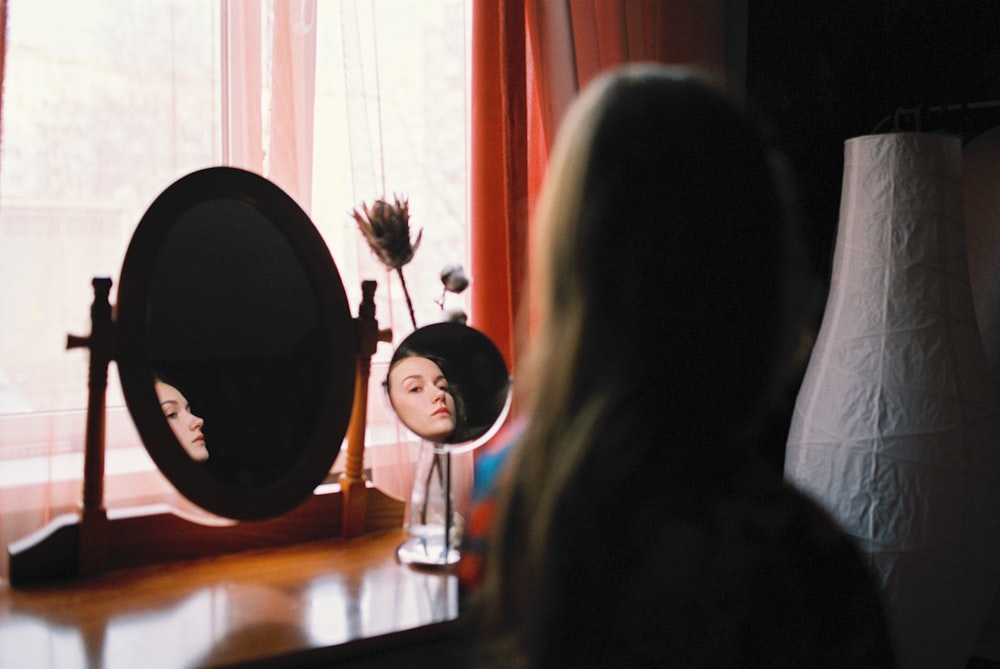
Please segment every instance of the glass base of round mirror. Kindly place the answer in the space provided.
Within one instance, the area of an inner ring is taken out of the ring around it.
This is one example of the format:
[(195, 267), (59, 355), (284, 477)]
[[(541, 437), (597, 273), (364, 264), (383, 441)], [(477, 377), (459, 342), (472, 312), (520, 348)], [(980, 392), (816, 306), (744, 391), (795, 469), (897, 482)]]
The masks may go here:
[(426, 538), (414, 537), (402, 543), (397, 550), (397, 557), (402, 564), (431, 568), (446, 568), (456, 564), (461, 556), (458, 548), (446, 546), (443, 536)]

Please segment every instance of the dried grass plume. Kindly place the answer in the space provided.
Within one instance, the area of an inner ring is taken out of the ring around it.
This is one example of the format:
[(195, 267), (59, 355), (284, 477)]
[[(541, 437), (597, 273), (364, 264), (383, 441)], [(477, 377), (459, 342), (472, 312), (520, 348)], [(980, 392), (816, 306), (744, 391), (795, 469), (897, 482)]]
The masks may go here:
[(417, 328), (413, 307), (402, 270), (403, 266), (411, 261), (421, 241), (422, 230), (418, 232), (415, 240), (411, 244), (409, 220), (408, 199), (395, 194), (391, 203), (383, 199), (377, 199), (370, 206), (364, 203), (352, 212), (360, 230), (376, 257), (391, 271), (395, 271), (400, 279), (413, 327)]

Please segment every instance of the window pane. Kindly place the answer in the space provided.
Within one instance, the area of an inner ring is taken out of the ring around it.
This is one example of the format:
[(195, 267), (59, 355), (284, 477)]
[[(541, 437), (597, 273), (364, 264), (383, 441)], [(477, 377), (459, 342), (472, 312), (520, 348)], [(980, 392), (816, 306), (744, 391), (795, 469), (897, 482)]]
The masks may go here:
[[(181, 0), (102, 0), (93, 4), (67, 0), (34, 0), (9, 3), (0, 199), (0, 414), (75, 409), (86, 406), (87, 352), (65, 350), (66, 333), (88, 334), (93, 276), (117, 278), (129, 238), (148, 205), (168, 184), (196, 169), (221, 164), (221, 32), (218, 2)], [(318, 2), (315, 118), (311, 215), (329, 245), (355, 310), (363, 277), (379, 280), (378, 316), (383, 327), (393, 325), (399, 341), (411, 328), (398, 282), (373, 259), (349, 212), (362, 202), (395, 193), (409, 197), (413, 231), (423, 230), (423, 241), (414, 261), (404, 269), (420, 326), (441, 319), (439, 271), (447, 263), (466, 263), (466, 196), (466, 0)], [(108, 406), (123, 404), (112, 369)], [(465, 296), (447, 295), (447, 308), (465, 308)], [(378, 357), (387, 358), (389, 347), (382, 345)], [(262, 1), (265, 15), (274, 6)]]
[[(97, 3), (36, 0), (9, 3), (0, 190), (0, 311), (5, 317), (0, 333), (0, 413), (78, 408), (86, 406), (87, 354), (84, 350), (65, 351), (66, 333), (88, 334), (93, 276), (117, 276), (131, 232), (154, 197), (181, 174), (219, 162), (219, 23), (217, 2), (103, 0)], [(109, 403), (121, 403), (115, 373), (110, 374)]]

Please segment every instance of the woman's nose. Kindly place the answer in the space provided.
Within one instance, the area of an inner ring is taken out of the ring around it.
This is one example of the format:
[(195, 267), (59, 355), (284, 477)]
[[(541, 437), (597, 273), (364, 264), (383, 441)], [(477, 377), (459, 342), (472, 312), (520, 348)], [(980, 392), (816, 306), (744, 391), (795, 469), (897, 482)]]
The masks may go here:
[(201, 417), (191, 414), (192, 419), (191, 424), (191, 430), (197, 430), (201, 429), (202, 425), (203, 425), (204, 421)]

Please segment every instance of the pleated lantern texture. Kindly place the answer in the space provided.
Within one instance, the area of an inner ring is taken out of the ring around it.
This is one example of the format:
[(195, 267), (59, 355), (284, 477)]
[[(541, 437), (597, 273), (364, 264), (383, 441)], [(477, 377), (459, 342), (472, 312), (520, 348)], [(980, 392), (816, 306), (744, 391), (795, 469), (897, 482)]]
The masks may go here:
[(785, 478), (823, 505), (855, 540), (882, 592), (901, 668), (964, 669), (1000, 581), (1000, 411), (973, 309), (963, 219), (961, 140), (957, 136), (923, 133), (893, 133), (851, 138), (846, 143), (840, 214), (829, 294), (819, 333), (797, 399), (786, 448)]

